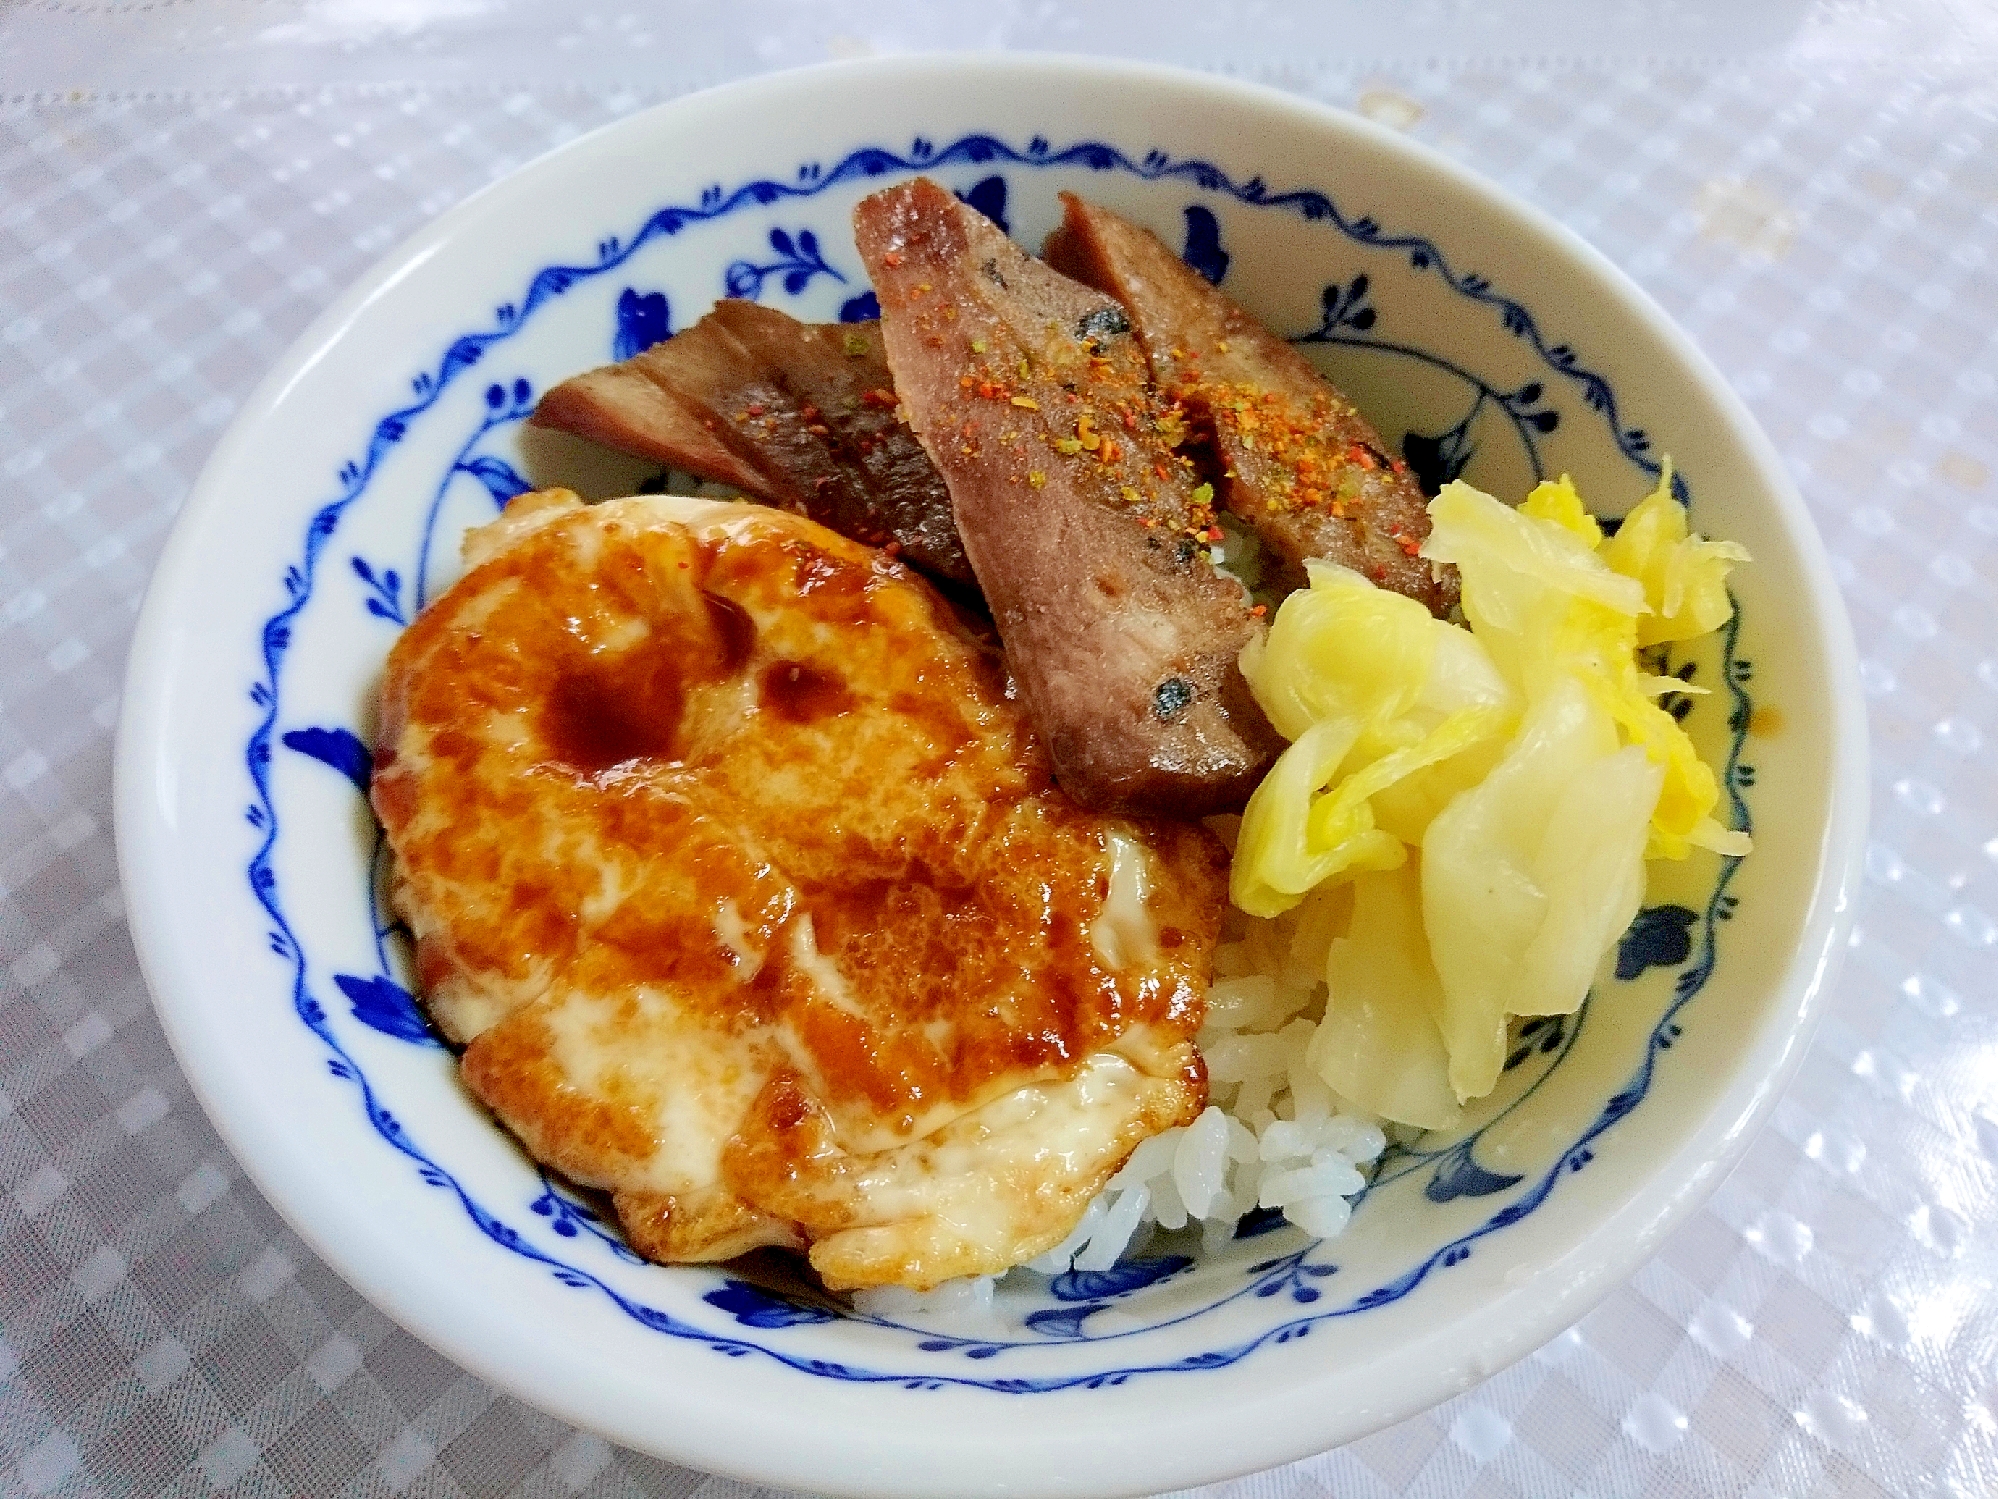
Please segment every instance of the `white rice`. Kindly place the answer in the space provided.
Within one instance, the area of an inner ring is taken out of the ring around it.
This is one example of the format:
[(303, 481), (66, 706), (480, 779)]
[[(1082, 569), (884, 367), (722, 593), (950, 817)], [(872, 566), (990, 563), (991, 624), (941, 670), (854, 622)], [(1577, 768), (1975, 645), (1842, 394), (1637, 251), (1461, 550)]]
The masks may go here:
[[(1155, 1235), (1197, 1229), (1202, 1253), (1217, 1254), (1232, 1241), (1241, 1218), (1257, 1208), (1281, 1210), (1285, 1218), (1316, 1238), (1332, 1238), (1348, 1224), (1352, 1198), (1366, 1186), (1365, 1170), (1386, 1146), (1380, 1122), (1340, 1098), (1305, 1064), (1306, 1049), (1326, 1004), (1325, 962), (1331, 936), (1318, 903), (1309, 901), (1282, 917), (1267, 921), (1227, 911), (1204, 1025), (1196, 1041), (1208, 1067), (1210, 1104), (1194, 1122), (1143, 1141), (1062, 1243), (1021, 1267), (1040, 1276), (1108, 1269), (1128, 1254), (1141, 1253)], [(856, 1292), (854, 1304), (865, 1315), (952, 1323), (990, 1313), (993, 1277), (978, 1277), (944, 1284), (928, 1294), (888, 1289)], [(1214, 818), (1209, 825), (1232, 845), (1237, 818)]]

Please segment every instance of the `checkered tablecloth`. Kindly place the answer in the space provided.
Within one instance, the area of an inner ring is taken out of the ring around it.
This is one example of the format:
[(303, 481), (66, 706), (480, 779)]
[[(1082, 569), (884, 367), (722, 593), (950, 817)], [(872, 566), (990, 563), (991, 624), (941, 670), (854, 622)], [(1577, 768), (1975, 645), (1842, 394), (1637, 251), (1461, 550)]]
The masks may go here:
[(1860, 639), (1873, 742), (1874, 823), (1852, 952), (1816, 1044), (1770, 1126), (1706, 1208), (1597, 1312), (1516, 1367), (1436, 1410), (1323, 1457), (1207, 1492), (1235, 1496), (1998, 1495), (1998, 348), (1998, 27), (1976, 4), (1548, 5), (1525, 17), (1450, 0), (1196, 8), (1132, 7), (739, 4), (706, 15), (468, 0), (161, 0), (152, 4), (19, 3), (0, 15), (0, 1495), (751, 1495), (756, 1491), (626, 1453), (501, 1396), (402, 1333), (318, 1262), (242, 1177), (188, 1093), (150, 1007), (126, 932), (111, 836), (110, 750), (133, 611), (178, 505), (239, 401), (313, 315), (383, 250), (464, 194), (579, 132), (718, 77), (845, 52), (934, 44), (1059, 45), (1224, 67), (1383, 119), (1493, 177), (1588, 236), (1657, 297), (1717, 361), (1783, 452), (1829, 545)]

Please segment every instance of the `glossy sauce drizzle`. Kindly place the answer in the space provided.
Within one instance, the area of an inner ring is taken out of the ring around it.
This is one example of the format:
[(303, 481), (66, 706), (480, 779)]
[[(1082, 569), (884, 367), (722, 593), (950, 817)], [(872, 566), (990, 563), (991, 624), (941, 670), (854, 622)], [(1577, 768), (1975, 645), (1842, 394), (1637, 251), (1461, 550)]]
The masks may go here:
[(753, 619), (741, 604), (705, 589), (700, 595), (714, 638), (711, 645), (691, 647), (672, 641), (673, 621), (658, 622), (642, 642), (616, 654), (593, 654), (559, 672), (549, 689), (539, 725), (553, 759), (586, 777), (635, 760), (677, 761), (683, 758), (682, 726), (689, 688), (705, 683), (724, 680), (741, 670), (754, 650), (756, 631)]
[(550, 687), (539, 725), (551, 758), (583, 775), (592, 775), (622, 763), (642, 758), (676, 760), (687, 683), (671, 653), (641, 648), (608, 660), (596, 660), (558, 676)]
[(838, 675), (823, 668), (793, 661), (778, 661), (765, 668), (760, 678), (760, 699), (762, 706), (788, 722), (802, 724), (847, 713), (855, 706), (855, 694)]

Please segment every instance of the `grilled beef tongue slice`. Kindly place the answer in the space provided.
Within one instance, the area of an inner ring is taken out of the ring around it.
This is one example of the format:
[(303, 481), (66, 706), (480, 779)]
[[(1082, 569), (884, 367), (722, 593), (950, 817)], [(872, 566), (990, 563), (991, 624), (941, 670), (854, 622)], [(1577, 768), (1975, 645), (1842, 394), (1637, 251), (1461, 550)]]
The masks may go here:
[(1064, 193), (1065, 221), (1045, 243), (1044, 255), (1055, 268), (1115, 298), (1128, 313), (1160, 391), (1178, 400), (1213, 446), (1221, 502), (1255, 532), (1279, 567), (1273, 581), (1281, 590), (1304, 585), (1304, 559), (1316, 557), (1339, 563), (1444, 615), (1457, 599), (1455, 568), (1433, 566), (1415, 551), (1430, 529), (1424, 495), (1404, 464), (1390, 458), (1373, 426), (1304, 357), (1181, 261), (1156, 235), (1106, 209)]
[(628, 360), (571, 378), (544, 394), (532, 420), (742, 491), (768, 504), (795, 511), (863, 544), (893, 547), (905, 561), (936, 578), (969, 588), (975, 581), (955, 531), (945, 482), (895, 412), (896, 402), (877, 322), (810, 326), (758, 303), (724, 300), (692, 327)]
[(1240, 807), (1281, 744), (1247, 691), (1235, 658), (1259, 625), (1241, 586), (1217, 572), (1210, 561), (1212, 510), (1190, 465), (1175, 452), (1183, 434), (1175, 410), (1160, 402), (1120, 305), (1030, 258), (990, 221), (926, 178), (871, 195), (855, 209), (856, 240), (880, 301), (888, 360), (911, 426), (948, 483), (959, 534), (988, 602), (1027, 712), (1051, 752), (1058, 781), (1075, 801), (1099, 810), (1188, 816)]

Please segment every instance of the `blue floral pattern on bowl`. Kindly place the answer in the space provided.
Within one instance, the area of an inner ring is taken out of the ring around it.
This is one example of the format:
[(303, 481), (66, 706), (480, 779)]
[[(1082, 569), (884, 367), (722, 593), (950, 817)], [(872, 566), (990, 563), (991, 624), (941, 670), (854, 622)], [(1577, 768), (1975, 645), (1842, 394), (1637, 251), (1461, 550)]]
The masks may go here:
[[(479, 495), (487, 516), (530, 485), (513, 438), (535, 402), (534, 380), (509, 370), (490, 379), (462, 437), (437, 439), (440, 460), (401, 555), (326, 552), (394, 450), (443, 421), (443, 400), (561, 298), (586, 285), (617, 286), (599, 357), (624, 358), (671, 334), (676, 294), (632, 279), (642, 251), (714, 224), (756, 249), (731, 256), (709, 295), (839, 297), (821, 316), (873, 315), (857, 266), (840, 264), (838, 226), (803, 222), (827, 190), (918, 171), (973, 173), (960, 195), (1003, 224), (1009, 212), (1010, 173), (1095, 173), (1179, 185), (1209, 200), (1324, 225), (1349, 248), (1389, 257), (1495, 315), (1533, 360), (1531, 377), (1469, 369), (1393, 323), (1374, 302), (1375, 281), (1365, 270), (1324, 284), (1319, 325), (1294, 332), (1296, 342), (1416, 365), (1459, 393), (1433, 402), (1439, 426), (1402, 432), (1400, 450), (1432, 491), (1498, 443), (1533, 477), (1547, 473), (1543, 440), (1592, 420), (1637, 477), (1661, 472), (1646, 432), (1625, 425), (1611, 384), (1543, 334), (1536, 316), (1420, 236), (1396, 233), (1310, 189), (1274, 191), (1257, 176), (1239, 181), (1210, 163), (1087, 141), (1057, 148), (1038, 136), (1020, 147), (989, 134), (969, 134), (940, 146), (919, 138), (904, 152), (867, 144), (778, 179), (709, 188), (696, 203), (660, 206), (630, 232), (600, 239), (593, 264), (542, 266), (485, 327), (460, 334), (411, 385), (414, 399), (374, 421), (363, 452), (339, 470), (337, 495), (316, 509), (282, 585), (287, 601), (261, 628), (262, 675), (249, 692), (262, 717), (243, 750), (255, 797), (245, 814), (261, 841), (246, 870), (251, 890), (271, 920), (270, 948), (292, 966), (291, 1003), (380, 1137), (432, 1187), (456, 1196), (467, 1218), (493, 1246), (541, 1266), (563, 1286), (604, 1297), (641, 1325), (733, 1357), (760, 1355), (821, 1378), (1021, 1393), (1122, 1383), (1135, 1377), (1218, 1368), (1306, 1335), (1325, 1320), (1364, 1314), (1400, 1301), (1533, 1213), (1590, 1161), (1601, 1138), (1640, 1107), (1717, 961), (1738, 861), (1722, 860), (1697, 906), (1667, 901), (1642, 912), (1616, 954), (1616, 982), (1634, 982), (1653, 966), (1679, 970), (1635, 1068), (1568, 1143), (1530, 1171), (1502, 1171), (1479, 1161), (1479, 1143), (1555, 1074), (1590, 1024), (1592, 1008), (1523, 1026), (1506, 1064), (1515, 1084), (1501, 1108), (1463, 1138), (1397, 1144), (1380, 1161), (1355, 1211), (1407, 1181), (1421, 1190), (1396, 1197), (1441, 1208), (1464, 1199), (1496, 1199), (1490, 1210), (1420, 1253), (1394, 1275), (1347, 1285), (1336, 1243), (1308, 1242), (1269, 1213), (1244, 1219), (1237, 1244), (1282, 1230), (1270, 1253), (1239, 1255), (1184, 1295), (1195, 1261), (1179, 1253), (1133, 1258), (1109, 1271), (1053, 1278), (1041, 1299), (998, 1334), (971, 1336), (855, 1313), (834, 1301), (761, 1285), (727, 1270), (685, 1268), (650, 1273), (704, 1278), (699, 1302), (722, 1320), (699, 1322), (652, 1304), (611, 1272), (635, 1259), (588, 1201), (543, 1176), (531, 1202), (485, 1203), (405, 1126), (321, 996), (329, 982), (362, 1032), (409, 1045), (437, 1047), (398, 968), (392, 920), (381, 897), (386, 853), (376, 834), (367, 895), (375, 973), (334, 972), (314, 956), (287, 915), (275, 858), (284, 829), (272, 784), (273, 742), (367, 789), (370, 755), (355, 728), (322, 722), (285, 727), (284, 667), (310, 607), (360, 609), (383, 627), (383, 646), (445, 582), (438, 559), (452, 521)], [(1751, 706), (1738, 616), (1724, 633), (1713, 668), (1726, 692), (1703, 699), (1725, 714), (1723, 779), (1734, 826), (1750, 827), (1743, 750)], [(1267, 1307), (1250, 1336), (1219, 1336), (1196, 1353), (1151, 1359), (1144, 1336), (1248, 1301)], [(840, 1318), (864, 1321), (892, 1339), (869, 1366), (817, 1358), (795, 1335)], [(1210, 280), (1224, 282), (1235, 259), (1213, 206), (1197, 200), (1183, 207), (1184, 258)], [(1077, 1373), (1002, 1374), (1010, 1354), (1061, 1345), (1106, 1345), (1108, 1359)], [(323, 586), (327, 563), (351, 585), (346, 595)], [(1702, 665), (1685, 660), (1676, 669), (1688, 681)]]

